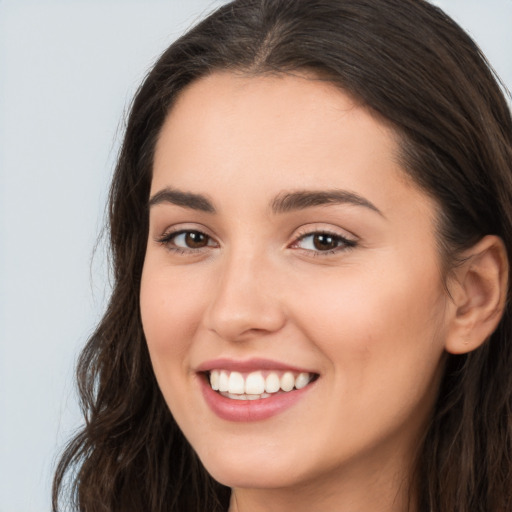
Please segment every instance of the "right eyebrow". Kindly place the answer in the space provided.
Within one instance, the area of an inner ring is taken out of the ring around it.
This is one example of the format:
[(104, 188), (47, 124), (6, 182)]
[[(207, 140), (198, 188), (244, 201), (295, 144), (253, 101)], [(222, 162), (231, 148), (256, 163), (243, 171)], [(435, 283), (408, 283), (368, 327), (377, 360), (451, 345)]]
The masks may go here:
[(148, 205), (150, 208), (158, 204), (168, 203), (183, 207), (208, 213), (215, 213), (216, 211), (211, 201), (206, 197), (202, 195), (193, 193), (180, 191), (169, 188), (165, 188), (155, 193), (149, 200)]

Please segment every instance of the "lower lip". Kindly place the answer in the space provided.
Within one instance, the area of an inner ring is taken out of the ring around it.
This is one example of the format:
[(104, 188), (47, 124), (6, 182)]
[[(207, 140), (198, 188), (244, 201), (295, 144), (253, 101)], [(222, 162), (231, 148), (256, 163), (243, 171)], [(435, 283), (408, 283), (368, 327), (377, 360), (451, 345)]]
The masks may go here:
[(314, 382), (299, 390), (294, 390), (289, 392), (277, 393), (267, 398), (252, 400), (242, 400), (230, 399), (213, 390), (203, 375), (200, 379), (203, 395), (206, 402), (212, 411), (220, 418), (228, 421), (237, 422), (252, 422), (264, 420), (279, 414), (291, 407), (303, 398), (314, 384)]

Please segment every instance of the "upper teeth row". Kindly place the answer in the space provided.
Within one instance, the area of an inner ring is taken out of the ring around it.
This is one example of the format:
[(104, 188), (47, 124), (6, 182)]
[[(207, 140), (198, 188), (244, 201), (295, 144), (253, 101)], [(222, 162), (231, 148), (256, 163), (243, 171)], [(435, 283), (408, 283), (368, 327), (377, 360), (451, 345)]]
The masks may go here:
[(233, 394), (240, 394), (259, 395), (265, 393), (275, 393), (280, 390), (285, 391), (290, 391), (295, 388), (300, 389), (306, 386), (310, 381), (312, 376), (308, 373), (300, 373), (296, 375), (291, 372), (286, 372), (280, 377), (277, 372), (270, 372), (265, 378), (260, 371), (252, 372), (244, 376), (242, 373), (222, 370), (212, 370), (210, 373), (210, 384), (213, 390)]

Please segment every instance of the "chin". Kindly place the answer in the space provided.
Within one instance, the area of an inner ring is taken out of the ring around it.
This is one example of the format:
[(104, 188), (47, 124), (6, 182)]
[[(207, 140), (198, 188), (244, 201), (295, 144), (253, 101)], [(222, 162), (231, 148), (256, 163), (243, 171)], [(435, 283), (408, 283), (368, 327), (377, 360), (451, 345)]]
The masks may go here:
[(212, 472), (207, 468), (210, 475), (217, 481), (222, 484), (231, 488), (253, 488), (266, 489), (291, 487), (300, 482), (300, 479), (293, 478), (288, 475), (283, 475), (283, 472), (277, 472), (267, 466), (263, 468), (249, 468), (237, 469), (225, 467), (215, 467)]
[(233, 488), (278, 488), (289, 487), (299, 483), (303, 480), (300, 473), (296, 462), (280, 460), (273, 456), (265, 456), (263, 460), (259, 457), (252, 457), (249, 453), (242, 456), (234, 454), (232, 456), (214, 457), (207, 457), (205, 460), (201, 459), (207, 471), (215, 480), (224, 485)]

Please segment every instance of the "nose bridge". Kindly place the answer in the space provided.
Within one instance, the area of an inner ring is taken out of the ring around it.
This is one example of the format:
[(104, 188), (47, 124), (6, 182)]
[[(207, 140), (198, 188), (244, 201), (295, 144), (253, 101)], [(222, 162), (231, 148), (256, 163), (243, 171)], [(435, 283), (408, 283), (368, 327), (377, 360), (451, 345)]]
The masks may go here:
[(246, 248), (228, 250), (221, 258), (219, 273), (215, 282), (215, 289), (208, 309), (207, 318), (208, 328), (216, 332), (220, 337), (230, 340), (236, 340), (251, 334), (278, 331), (284, 323), (284, 312), (274, 285), (276, 269), (263, 250)]

